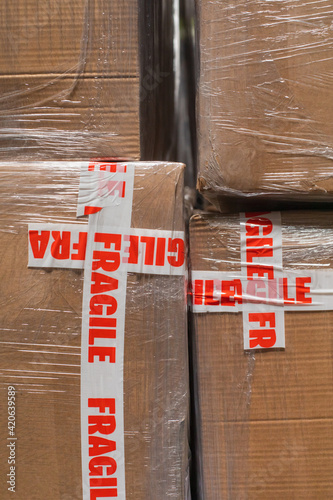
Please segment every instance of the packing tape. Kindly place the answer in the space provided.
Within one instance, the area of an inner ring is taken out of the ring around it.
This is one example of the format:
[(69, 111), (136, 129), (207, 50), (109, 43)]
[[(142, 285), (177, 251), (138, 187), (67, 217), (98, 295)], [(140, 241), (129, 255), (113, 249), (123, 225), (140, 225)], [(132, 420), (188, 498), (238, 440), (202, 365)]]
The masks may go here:
[(279, 348), (285, 348), (284, 312), (293, 311), (310, 311), (333, 310), (333, 269), (282, 270), (282, 237), (281, 216), (279, 212), (265, 212), (240, 214), (241, 240), (241, 268), (239, 272), (202, 271), (191, 270), (192, 313), (243, 313), (244, 350)]

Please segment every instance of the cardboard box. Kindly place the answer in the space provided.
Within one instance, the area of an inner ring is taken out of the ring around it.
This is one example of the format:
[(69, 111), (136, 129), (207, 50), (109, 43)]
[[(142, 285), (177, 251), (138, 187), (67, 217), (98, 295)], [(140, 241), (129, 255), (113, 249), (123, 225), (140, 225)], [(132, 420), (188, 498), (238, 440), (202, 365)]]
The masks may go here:
[[(252, 500), (308, 498), (306, 499), (330, 498), (332, 486), (331, 464), (333, 460), (332, 351), (333, 310), (325, 310), (300, 310), (288, 311), (285, 304), (285, 349), (244, 351), (242, 312), (205, 312), (193, 314), (194, 332), (194, 375), (196, 383), (196, 424), (201, 495), (206, 500), (222, 500), (228, 498), (244, 498)], [(331, 276), (333, 263), (331, 252), (333, 237), (330, 212), (282, 212), (282, 252), (284, 273), (305, 273), (309, 270)], [(240, 216), (195, 215), (190, 222), (190, 252), (192, 271), (200, 271), (213, 279), (209, 272), (239, 274), (241, 270)], [(332, 307), (332, 289), (328, 286), (326, 290), (314, 296), (320, 301), (323, 294), (327, 292)], [(219, 295), (212, 295), (214, 301)]]
[(332, 63), (333, 47), (329, 36), (333, 6), (329, 1), (306, 3), (297, 0), (287, 5), (283, 2), (268, 3), (261, 0), (251, 3), (230, 1), (223, 4), (219, 1), (197, 0), (200, 67), (198, 99), (199, 190), (218, 205), (221, 196), (242, 197), (247, 201), (253, 197), (257, 200), (263, 197), (287, 200), (332, 200), (332, 149), (333, 145), (332, 110)]
[(124, 157), (134, 159), (140, 159), (140, 45), (138, 25), (139, 21), (138, 5), (137, 1), (97, 2), (54, 0), (48, 2), (33, 0), (20, 0), (13, 5), (3, 3), (0, 7), (1, 31), (0, 37), (1, 95), (0, 111), (2, 123), (1, 127), (1, 159), (10, 159), (14, 153), (22, 158), (43, 159), (88, 159), (92, 157)]
[[(0, 281), (2, 302), (0, 371), (1, 377), (0, 457), (3, 470), (0, 487), (4, 499), (11, 498), (7, 475), (10, 471), (8, 442), (12, 439), (8, 425), (8, 387), (15, 387), (16, 426), (13, 431), (15, 435), (15, 495), (18, 500), (60, 500), (82, 499), (81, 434), (80, 397), (84, 401), (84, 393), (80, 392), (81, 333), (83, 269), (28, 268), (28, 223), (78, 224), (86, 231), (86, 219), (76, 219), (80, 165), (76, 162), (40, 163), (9, 163), (0, 165), (1, 199), (0, 246), (2, 258)], [(187, 353), (185, 276), (128, 273), (126, 292), (124, 366), (123, 384), (126, 498), (139, 500), (162, 498), (185, 499), (188, 453), (187, 438), (188, 374)], [(164, 231), (183, 231), (183, 165), (168, 163), (136, 163), (130, 228)]]

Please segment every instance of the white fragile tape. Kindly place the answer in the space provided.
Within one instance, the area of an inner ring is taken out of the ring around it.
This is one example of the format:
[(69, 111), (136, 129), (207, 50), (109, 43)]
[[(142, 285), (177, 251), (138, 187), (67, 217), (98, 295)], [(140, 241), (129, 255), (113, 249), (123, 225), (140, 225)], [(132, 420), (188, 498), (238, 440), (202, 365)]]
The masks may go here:
[[(154, 230), (135, 228), (108, 227), (108, 235), (118, 242), (117, 249), (121, 263), (126, 263), (128, 272), (167, 275), (185, 275), (185, 245), (184, 232), (179, 231)], [(65, 268), (84, 269), (88, 232), (87, 224), (29, 224), (29, 238), (28, 242), (29, 248), (29, 267)]]
[(254, 304), (271, 306), (283, 308), (284, 311), (312, 311), (333, 310), (333, 269), (309, 270), (284, 270), (282, 277), (272, 280), (249, 280), (243, 277), (241, 273), (212, 271), (192, 271), (192, 312), (197, 313), (209, 313), (218, 312), (239, 313), (245, 311), (245, 305)]
[(102, 208), (111, 207), (124, 206), (129, 197), (129, 189), (128, 180), (130, 171), (134, 168), (134, 164), (128, 163), (112, 163), (90, 162), (86, 168), (81, 168), (80, 185), (77, 209), (77, 216), (90, 215), (99, 212)]
[(333, 269), (322, 269), (282, 270), (282, 237), (280, 213), (241, 214), (241, 268), (240, 272), (192, 271), (191, 275), (192, 289), (192, 312), (197, 313), (226, 312), (243, 314), (244, 349), (260, 349), (285, 348), (284, 311), (310, 311), (333, 310)]
[[(123, 373), (127, 272), (128, 263), (120, 258), (121, 236), (114, 233), (114, 227), (130, 229), (131, 222), (135, 164), (116, 164), (110, 171), (99, 168), (87, 170), (82, 169), (79, 196), (78, 213), (90, 214), (84, 268), (83, 304), (82, 313), (81, 389), (81, 425), (83, 500), (94, 500), (100, 498), (115, 498), (126, 500), (125, 481), (124, 421), (123, 410)], [(111, 189), (109, 198), (104, 192)], [(122, 177), (120, 182), (118, 178), (118, 172)], [(91, 176), (91, 190), (88, 176)], [(99, 177), (96, 182), (96, 170)]]
[(88, 228), (88, 224), (73, 224), (31, 223), (28, 227), (28, 267), (64, 268), (83, 269), (84, 265), (87, 244)]
[[(268, 281), (279, 279), (282, 275), (282, 241), (281, 214), (277, 212), (265, 212), (263, 213), (246, 213), (240, 215), (241, 255), (241, 263), (242, 275), (249, 280)], [(243, 316), (244, 349), (271, 348), (285, 348), (285, 341), (284, 312), (280, 305), (252, 302), (245, 301), (244, 305)]]

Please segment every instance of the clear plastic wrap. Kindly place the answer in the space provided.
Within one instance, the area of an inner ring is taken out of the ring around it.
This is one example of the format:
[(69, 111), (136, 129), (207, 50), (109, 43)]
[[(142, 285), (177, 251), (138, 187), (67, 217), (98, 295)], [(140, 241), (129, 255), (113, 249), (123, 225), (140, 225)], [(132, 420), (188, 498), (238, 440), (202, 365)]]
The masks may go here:
[(200, 54), (200, 71), (198, 96), (199, 190), (217, 204), (224, 197), (263, 198), (287, 200), (309, 200), (332, 201), (333, 181), (333, 133), (331, 116), (333, 103), (332, 84), (333, 65), (332, 4), (329, 0), (309, 2), (298, 1), (267, 1), (259, 0), (248, 2), (197, 0), (199, 50)]
[[(282, 255), (282, 269), (288, 279), (283, 287), (285, 335), (285, 349), (243, 350), (244, 312), (228, 312), (233, 308), (246, 306), (241, 303), (240, 291), (230, 288), (231, 275), (240, 279), (243, 264), (241, 260), (241, 225), (239, 216), (196, 214), (190, 222), (190, 257), (193, 283), (195, 273), (200, 271), (206, 280), (228, 280), (223, 304), (221, 293), (206, 294), (206, 304), (216, 304), (216, 312), (192, 313), (195, 394), (198, 482), (199, 498), (207, 500), (241, 499), (255, 500), (305, 498), (309, 499), (330, 498), (332, 487), (333, 436), (332, 376), (333, 344), (332, 340), (333, 306), (332, 212), (301, 211), (281, 213)], [(312, 285), (308, 279), (306, 287), (318, 286), (319, 281), (327, 279), (326, 287), (310, 294), (309, 289), (299, 288), (303, 303), (295, 306), (295, 288), (289, 287), (289, 278), (293, 272), (297, 276), (312, 276)], [(250, 311), (259, 312), (264, 302), (254, 298), (250, 296)], [(194, 294), (192, 300), (192, 306), (201, 297)], [(232, 306), (226, 313), (221, 310), (228, 304)], [(311, 295), (314, 302), (305, 304)], [(264, 218), (270, 215), (257, 215), (253, 216)], [(281, 265), (274, 270), (281, 273)], [(274, 251), (278, 251), (278, 245), (273, 246)], [(262, 296), (263, 288), (258, 285)], [(323, 301), (326, 294), (328, 302)]]
[[(0, 278), (2, 310), (1, 317), (1, 349), (0, 362), (1, 384), (0, 453), (3, 472), (0, 487), (3, 499), (11, 498), (10, 479), (15, 483), (15, 497), (19, 500), (33, 499), (66, 500), (82, 499), (81, 444), (80, 393), (84, 399), (84, 386), (80, 391), (81, 334), (83, 269), (28, 268), (28, 224), (79, 224), (83, 231), (87, 229), (87, 218), (76, 219), (81, 162), (51, 162), (19, 163), (0, 163), (1, 195), (0, 243), (2, 259)], [(126, 295), (123, 378), (126, 499), (153, 500), (167, 498), (178, 500), (187, 498), (188, 472), (188, 378), (185, 275), (139, 274), (128, 271)], [(183, 200), (183, 165), (166, 163), (136, 163), (135, 168), (131, 225), (132, 230), (184, 231)], [(41, 239), (36, 253), (42, 249)], [(13, 451), (6, 445), (13, 442)]]
[(92, 158), (115, 157), (136, 160), (168, 160), (175, 137), (174, 109), (175, 103), (174, 46), (174, 19), (171, 4), (167, 9), (164, 1), (150, 2), (143, 0), (97, 0), (52, 0), (48, 1), (30, 0), (19, 0), (14, 3), (2, 2), (0, 8), (0, 56), (1, 60), (0, 101), (0, 159), (5, 161), (20, 157), (24, 160), (88, 160)]
[(139, 99), (140, 83), (139, 57), (138, 6), (136, 0), (125, 2), (56, 0), (49, 2), (40, 2), (36, 0), (20, 0), (14, 4), (3, 2), (0, 7), (1, 31), (0, 39), (1, 65), (1, 101), (0, 105), (1, 123), (0, 146), (1, 158), (6, 160), (18, 155), (24, 159), (88, 159), (92, 157), (121, 157), (140, 159)]

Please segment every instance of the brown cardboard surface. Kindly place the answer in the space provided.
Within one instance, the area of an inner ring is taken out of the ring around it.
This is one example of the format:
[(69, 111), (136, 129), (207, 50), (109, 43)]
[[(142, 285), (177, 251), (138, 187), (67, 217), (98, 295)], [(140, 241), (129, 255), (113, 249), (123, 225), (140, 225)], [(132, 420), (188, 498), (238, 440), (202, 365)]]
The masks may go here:
[[(265, 500), (270, 497), (275, 500), (304, 498), (313, 500), (318, 499), (331, 498), (331, 488), (332, 476), (331, 463), (332, 451), (331, 444), (333, 437), (332, 420), (312, 421), (303, 420), (287, 422), (254, 422), (223, 425), (215, 422), (210, 424), (210, 428), (207, 432), (207, 439), (209, 443), (224, 440), (225, 446), (216, 454), (211, 448), (208, 454), (208, 444), (204, 446), (206, 453), (204, 468), (210, 471), (209, 477), (205, 476), (205, 498), (222, 499), (229, 498), (256, 499)], [(240, 448), (248, 448), (247, 464), (244, 464), (244, 456), (239, 452)], [(228, 456), (228, 461), (224, 461), (224, 456)]]
[[(27, 223), (32, 222), (76, 222), (76, 208), (78, 189), (78, 170), (77, 165), (60, 163), (56, 168), (43, 164), (0, 164), (1, 195), (0, 244), (2, 258), (0, 270), (1, 305), (0, 397), (2, 410), (0, 416), (0, 455), (3, 472), (0, 485), (3, 499), (9, 499), (13, 494), (7, 490), (7, 386), (14, 385), (16, 389), (16, 499), (21, 500), (74, 500), (82, 498), (80, 432), (80, 338), (83, 270), (27, 269)], [(185, 478), (187, 471), (187, 377), (186, 309), (183, 277), (175, 277), (128, 274), (125, 332), (124, 383), (125, 456), (126, 498), (143, 500), (170, 497), (178, 500), (185, 498)], [(133, 202), (132, 227), (138, 227), (183, 230), (183, 168), (181, 164), (137, 164)]]
[[(241, 313), (207, 313), (194, 315), (195, 333), (194, 339), (195, 373), (197, 384), (197, 426), (204, 498), (208, 500), (239, 499), (314, 499), (331, 497), (333, 452), (333, 345), (332, 341), (333, 311), (285, 312), (286, 350), (245, 353), (243, 349), (243, 326)], [(282, 212), (283, 265), (285, 269), (332, 268), (332, 241), (331, 212)], [(190, 222), (190, 249), (192, 270), (240, 270), (240, 228), (238, 216), (196, 215)]]
[(63, 0), (39, 1), (35, 0), (20, 0), (16, 2), (0, 2), (0, 115), (1, 119), (0, 140), (0, 158), (7, 161), (14, 156), (32, 160), (61, 159), (86, 159), (90, 157), (116, 157), (140, 160), (140, 60), (139, 19), (138, 4), (137, 0), (111, 2), (107, 1)]
[(267, 2), (260, 0), (249, 2), (196, 0), (199, 19), (200, 75), (198, 99), (199, 185), (200, 190), (218, 204), (218, 198), (224, 195), (250, 196), (267, 195), (284, 199), (332, 199), (332, 152), (333, 148), (332, 109), (332, 65), (333, 45), (330, 33), (332, 6), (329, 0), (310, 2)]
[(118, 0), (114, 2), (103, 0), (96, 2), (87, 2), (83, 0), (50, 0), (46, 1), (28, 0), (19, 0), (14, 3), (6, 0), (0, 4), (0, 75), (13, 75), (62, 73), (76, 75), (83, 71), (88, 75), (93, 74), (108, 76), (138, 76), (138, 6), (136, 0)]
[(16, 158), (33, 157), (40, 160), (69, 159), (89, 159), (93, 157), (122, 157), (138, 159), (140, 155), (140, 128), (138, 107), (139, 97), (139, 78), (103, 78), (99, 77), (79, 78), (61, 75), (37, 76), (27, 76), (0, 78), (0, 88), (2, 92), (0, 103), (0, 114), (2, 118), (2, 126), (0, 136), (0, 157), (7, 157), (14, 154)]

